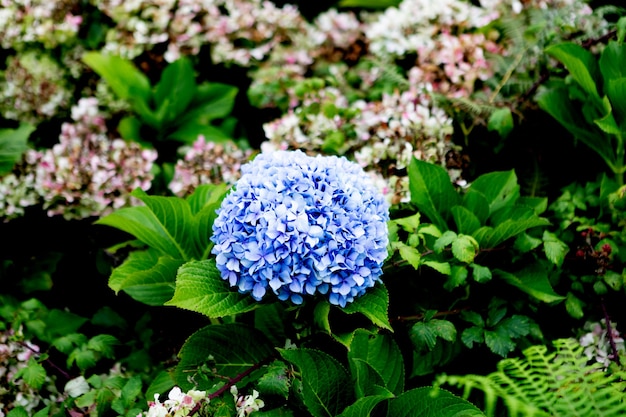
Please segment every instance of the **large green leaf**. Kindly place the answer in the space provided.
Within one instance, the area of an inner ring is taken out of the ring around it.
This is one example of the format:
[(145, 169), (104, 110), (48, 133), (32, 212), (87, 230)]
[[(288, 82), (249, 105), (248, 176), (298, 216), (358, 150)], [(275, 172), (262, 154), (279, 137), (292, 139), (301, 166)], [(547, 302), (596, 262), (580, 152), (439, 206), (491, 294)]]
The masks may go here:
[(474, 214), (481, 224), (485, 224), (490, 213), (490, 209), (489, 207), (490, 203), (487, 198), (482, 192), (477, 189), (470, 187), (463, 196), (462, 202), (462, 206)]
[(312, 349), (278, 349), (284, 359), (292, 363), (299, 369), (302, 380), (302, 395), (304, 403), (310, 413), (315, 417), (334, 417), (341, 413), (346, 407), (354, 402), (355, 398), (347, 371), (335, 358), (321, 351)]
[(183, 114), (194, 97), (196, 89), (195, 75), (191, 61), (187, 57), (183, 57), (168, 65), (164, 70), (160, 80), (155, 87), (154, 98), (157, 111), (163, 108), (167, 109), (163, 113), (162, 126), (164, 127), (173, 122), (177, 122), (177, 119)]
[(128, 100), (135, 104), (140, 103), (145, 106), (149, 106), (152, 95), (151, 86), (148, 78), (128, 60), (117, 56), (104, 54), (99, 52), (87, 52), (82, 57), (83, 62), (93, 69), (99, 75), (104, 79), (118, 97), (123, 100)]
[(249, 295), (241, 294), (229, 287), (227, 282), (222, 279), (213, 259), (187, 262), (179, 268), (176, 280), (176, 288), (173, 298), (165, 304), (197, 312), (211, 318), (217, 318), (242, 313), (253, 310), (260, 305)]
[[(263, 333), (251, 327), (242, 324), (232, 323), (233, 324), (210, 325), (199, 330), (190, 336), (185, 342), (178, 355), (180, 359), (173, 373), (176, 384), (184, 390), (194, 389), (210, 389), (213, 384), (226, 378), (233, 378), (242, 373), (269, 361), (275, 355), (275, 351)], [(202, 375), (208, 370), (208, 374)], [(194, 383), (198, 383), (197, 388)]]
[(387, 417), (472, 417), (485, 416), (480, 410), (468, 401), (456, 396), (448, 391), (439, 388), (427, 387), (423, 387), (410, 390), (390, 401)]
[(477, 191), (484, 195), (489, 205), (489, 213), (493, 213), (503, 207), (512, 205), (520, 196), (520, 187), (517, 182), (516, 172), (512, 171), (499, 171), (487, 173), (480, 176), (473, 181), (470, 187), (471, 190)]
[(11, 171), (16, 163), (20, 161), (23, 154), (28, 148), (27, 143), (30, 134), (35, 130), (34, 126), (28, 124), (22, 123), (15, 129), (0, 129), (0, 176)]
[(607, 95), (611, 104), (612, 109), (612, 113), (616, 123), (619, 127), (621, 131), (621, 135), (626, 136), (626, 77), (607, 80), (605, 84)]
[(123, 291), (136, 300), (149, 305), (159, 306), (171, 299), (174, 293), (176, 273), (179, 267), (185, 262), (181, 259), (175, 259), (161, 253), (154, 249), (150, 249), (130, 252), (129, 256), (121, 265), (114, 269), (109, 279), (109, 286), (116, 292)]
[(183, 248), (162, 222), (148, 206), (137, 206), (123, 208), (97, 220), (96, 224), (111, 226), (130, 234), (143, 243), (160, 251), (162, 254), (167, 255), (175, 259), (181, 259), (185, 260), (188, 256)]
[(338, 417), (369, 417), (376, 406), (382, 402), (391, 398), (393, 398), (393, 394), (389, 393), (388, 394), (374, 395), (364, 397), (360, 398), (353, 404), (347, 407)]
[(356, 299), (351, 303), (346, 305), (342, 310), (348, 314), (361, 313), (372, 321), (375, 325), (388, 330), (393, 331), (389, 322), (388, 313), (389, 301), (389, 297), (387, 289), (382, 283), (378, 283), (372, 288), (368, 289), (364, 295)]
[(413, 158), (408, 168), (409, 183), (409, 187), (411, 195), (411, 202), (416, 205), (419, 211), (430, 219), (442, 231), (448, 230), (446, 219), (451, 208), (459, 203), (461, 199), (459, 195), (452, 185), (448, 172), (440, 166)]
[(476, 231), (481, 226), (481, 222), (479, 218), (471, 211), (467, 208), (462, 206), (454, 206), (451, 210), (452, 215), (457, 228), (458, 233), (468, 235), (470, 235)]
[(495, 227), (483, 227), (477, 230), (473, 235), (482, 249), (493, 248), (509, 239), (514, 237), (531, 228), (551, 225), (547, 219), (537, 216), (532, 208), (524, 206), (514, 206), (512, 207), (506, 207), (494, 213), (491, 219)]
[(494, 275), (498, 276), (506, 282), (514, 286), (541, 301), (548, 303), (560, 301), (566, 298), (559, 295), (555, 292), (550, 283), (548, 277), (548, 271), (536, 265), (532, 265), (522, 270), (512, 273), (497, 269), (493, 271)]
[(212, 120), (226, 117), (231, 113), (234, 107), (236, 96), (238, 92), (238, 88), (231, 85), (220, 83), (213, 83), (205, 82), (197, 87), (196, 93), (192, 101), (189, 106), (189, 110), (180, 120), (181, 126), (191, 121), (196, 120), (207, 123)]
[(593, 100), (601, 100), (597, 88), (597, 82), (600, 76), (598, 64), (594, 55), (588, 50), (577, 44), (569, 42), (549, 46), (544, 52), (560, 61), (566, 68), (572, 77)]
[(377, 333), (373, 333), (363, 329), (358, 329), (354, 334), (352, 341), (349, 347), (348, 357), (352, 374), (355, 375), (355, 366), (354, 361), (358, 359), (364, 361), (380, 374), (384, 383), (384, 387), (394, 394), (398, 395), (404, 390), (404, 380), (405, 372), (403, 358), (400, 350), (393, 338), (387, 334)]
[[(604, 48), (601, 53), (599, 60), (598, 59), (599, 68), (605, 83), (610, 80), (626, 77), (626, 44), (621, 44), (611, 40)], [(605, 95), (606, 93), (606, 84), (605, 87)]]

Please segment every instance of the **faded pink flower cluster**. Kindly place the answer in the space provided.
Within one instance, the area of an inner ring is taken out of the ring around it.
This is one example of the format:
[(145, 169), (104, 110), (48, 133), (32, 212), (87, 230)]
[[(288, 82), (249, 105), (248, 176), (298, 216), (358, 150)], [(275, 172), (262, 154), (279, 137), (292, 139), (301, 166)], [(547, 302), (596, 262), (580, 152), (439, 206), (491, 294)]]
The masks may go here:
[(169, 189), (176, 195), (182, 197), (189, 195), (201, 184), (219, 184), (223, 183), (231, 185), (239, 179), (241, 166), (249, 160), (252, 154), (252, 149), (245, 150), (240, 148), (233, 142), (216, 143), (208, 141), (201, 135), (191, 148), (183, 147), (184, 157), (177, 161), (173, 178), (169, 185)]
[(0, 115), (8, 119), (19, 120), (20, 122), (37, 123), (52, 117), (69, 107), (72, 94), (67, 81), (67, 74), (61, 66), (48, 54), (36, 51), (29, 51), (7, 58), (7, 68), (0, 74)]
[(0, 0), (0, 47), (7, 49), (15, 48), (21, 49), (28, 44), (38, 43), (43, 45), (47, 50), (60, 45), (72, 44), (76, 40), (82, 20), (81, 16), (73, 14), (80, 4), (79, 0)]
[[(351, 104), (339, 89), (328, 87), (306, 93), (301, 105), (288, 111), (285, 115), (264, 125), (267, 141), (262, 144), (263, 151), (294, 149), (300, 149), (312, 152), (328, 149), (350, 156), (372, 175), (381, 190), (391, 202), (406, 201), (410, 198), (406, 168), (413, 157), (445, 166), (448, 154), (458, 150), (451, 140), (453, 131), (452, 120), (444, 111), (434, 105), (427, 84), (423, 88), (415, 87), (403, 92), (386, 93), (380, 101), (357, 100)], [(460, 180), (460, 170), (448, 169), (453, 181)]]
[(106, 0), (93, 2), (104, 13), (111, 17), (117, 26), (108, 31), (104, 49), (128, 58), (133, 58), (146, 51), (151, 51), (157, 45), (166, 45), (165, 59), (169, 62), (176, 60), (182, 54), (197, 54), (202, 45), (211, 43), (211, 51), (214, 62), (234, 63), (244, 65), (264, 59), (270, 51), (278, 45), (289, 41), (292, 31), (301, 32), (305, 21), (296, 7), (289, 5), (280, 8), (270, 1), (254, 0), (218, 0), (202, 2), (191, 0), (157, 0), (149, 2), (135, 1)]
[[(579, 338), (579, 342), (584, 348), (584, 353), (588, 360), (601, 364), (606, 369), (614, 358), (608, 335), (608, 331), (606, 322), (603, 318), (600, 322), (586, 322), (583, 329), (588, 331)], [(618, 354), (622, 355), (626, 354), (626, 349), (624, 340), (620, 333), (617, 331), (615, 323), (611, 323), (611, 336), (616, 348)]]
[(59, 143), (52, 148), (29, 156), (29, 162), (36, 166), (36, 187), (50, 216), (61, 215), (67, 219), (77, 219), (105, 215), (113, 210), (127, 205), (131, 200), (130, 193), (136, 188), (149, 189), (153, 178), (152, 167), (157, 157), (156, 150), (142, 149), (137, 143), (128, 143), (121, 139), (109, 139), (104, 116), (99, 113), (97, 100), (93, 98), (83, 98), (72, 110), (73, 123), (63, 123)]

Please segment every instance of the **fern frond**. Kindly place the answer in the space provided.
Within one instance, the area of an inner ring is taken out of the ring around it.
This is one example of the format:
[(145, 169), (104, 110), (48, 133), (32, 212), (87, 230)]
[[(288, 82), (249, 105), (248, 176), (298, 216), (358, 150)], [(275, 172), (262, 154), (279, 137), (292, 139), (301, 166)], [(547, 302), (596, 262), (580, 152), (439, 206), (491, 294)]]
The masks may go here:
[(626, 376), (626, 372), (611, 374), (604, 371), (596, 364), (588, 365), (581, 345), (575, 339), (559, 339), (554, 341), (555, 351), (549, 353), (547, 347), (542, 345), (530, 347), (523, 352), (524, 358), (508, 358), (499, 362), (497, 371), (486, 376), (476, 375), (454, 376), (441, 375), (437, 385), (447, 384), (463, 388), (466, 399), (474, 389), (483, 391), (485, 398), (485, 413), (489, 416), (493, 416), (499, 399), (505, 405), (511, 417), (524, 416), (612, 417), (626, 415), (626, 395), (622, 388), (621, 380)]

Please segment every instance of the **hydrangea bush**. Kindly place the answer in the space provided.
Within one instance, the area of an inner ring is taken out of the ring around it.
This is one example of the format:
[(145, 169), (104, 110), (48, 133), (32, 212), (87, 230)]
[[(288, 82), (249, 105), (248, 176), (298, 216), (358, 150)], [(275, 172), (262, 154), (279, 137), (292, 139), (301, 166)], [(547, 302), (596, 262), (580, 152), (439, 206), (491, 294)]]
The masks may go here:
[[(626, 58), (624, 11), (581, 0), (439, 0), (296, 2), (254, 0), (0, 1), (0, 237), (0, 381), (0, 417), (83, 415), (166, 416), (217, 415), (405, 416), (422, 413), (487, 415), (459, 392), (431, 388), (438, 375), (459, 373), (480, 378), (498, 366), (499, 359), (523, 353), (523, 348), (577, 335), (576, 347), (606, 375), (620, 377), (625, 369), (622, 332), (625, 259), (623, 174), (605, 177), (589, 152), (574, 147), (576, 129), (547, 134), (561, 126), (538, 108), (537, 98), (552, 90), (553, 109), (594, 119), (594, 127), (615, 136), (619, 147), (603, 143), (592, 150), (622, 158), (620, 108)], [(591, 116), (556, 94), (565, 85), (577, 96), (592, 84), (607, 97)], [(560, 190), (558, 184), (575, 177), (587, 182)], [(595, 55), (605, 83), (584, 83), (598, 78)], [(618, 415), (626, 413), (617, 393)], [(532, 171), (517, 169), (526, 160)], [(39, 299), (56, 307), (47, 311)]]
[(242, 176), (237, 182), (234, 190), (224, 199), (213, 226), (214, 253), (222, 278), (260, 302), (270, 290), (280, 299), (300, 304), (305, 300), (303, 296), (321, 294), (326, 295), (332, 304), (344, 307), (376, 284), (382, 273), (382, 265), (387, 256), (388, 235), (386, 223), (389, 219), (388, 206), (383, 197), (371, 183), (369, 178), (358, 165), (345, 159), (332, 156), (309, 157), (301, 151), (278, 151), (259, 155), (250, 163), (242, 166)]

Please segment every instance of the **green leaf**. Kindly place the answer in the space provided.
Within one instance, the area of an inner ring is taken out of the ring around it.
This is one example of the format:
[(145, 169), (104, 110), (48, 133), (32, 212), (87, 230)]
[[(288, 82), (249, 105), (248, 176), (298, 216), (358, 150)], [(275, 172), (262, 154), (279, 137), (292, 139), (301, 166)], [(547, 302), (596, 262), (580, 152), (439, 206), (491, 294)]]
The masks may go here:
[(497, 131), (501, 138), (506, 138), (514, 128), (514, 123), (511, 111), (509, 108), (501, 108), (496, 110), (490, 115), (488, 120), (487, 127), (489, 131)]
[(111, 335), (105, 334), (101, 334), (95, 336), (90, 339), (87, 344), (87, 348), (100, 353), (104, 357), (109, 358), (113, 358), (114, 354), (114, 347), (120, 344), (119, 340), (115, 337)]
[(300, 371), (302, 382), (302, 394), (304, 403), (308, 411), (315, 417), (333, 417), (339, 414), (350, 404), (354, 402), (354, 395), (348, 374), (341, 364), (333, 357), (321, 351), (310, 349), (296, 349), (290, 350), (278, 349), (282, 357), (296, 366)]
[(289, 375), (290, 370), (284, 362), (280, 361), (274, 361), (267, 367), (265, 372), (262, 377), (259, 378), (256, 384), (256, 387), (261, 396), (268, 395), (276, 395), (286, 399), (288, 397), (290, 388)]
[(448, 391), (439, 388), (427, 387), (422, 387), (409, 390), (389, 402), (388, 417), (485, 417), (482, 412), (468, 401), (456, 396)]
[(451, 182), (448, 172), (440, 166), (413, 158), (408, 168), (409, 186), (411, 197), (411, 202), (416, 205), (419, 211), (424, 215), (441, 230), (448, 230), (446, 218), (451, 208), (460, 203), (460, 196), (454, 188)]
[[(626, 105), (625, 101), (626, 97), (626, 76), (618, 79), (611, 79), (605, 82), (607, 95), (611, 105), (616, 122), (622, 132), (626, 133)], [(614, 134), (618, 134), (616, 131)]]
[(471, 211), (467, 208), (462, 206), (455, 206), (451, 208), (451, 212), (459, 233), (461, 234), (470, 235), (476, 231), (481, 225), (480, 219)]
[(158, 205), (159, 201), (164, 202), (157, 214), (147, 206), (128, 207), (120, 209), (98, 220), (96, 224), (111, 226), (131, 234), (142, 242), (158, 250), (163, 254), (175, 259), (190, 260), (190, 255), (176, 238), (188, 239), (191, 234), (189, 230), (191, 213), (187, 204), (182, 200), (178, 201), (173, 197), (151, 197), (157, 200), (150, 201)]
[(397, 246), (401, 259), (407, 261), (414, 269), (418, 269), (421, 259), (421, 255), (417, 248), (407, 245), (403, 243), (399, 242)]
[(160, 306), (172, 298), (174, 294), (176, 275), (179, 267), (185, 263), (183, 259), (174, 259), (166, 255), (161, 255), (159, 251), (150, 248), (142, 251), (132, 251), (124, 262), (112, 271), (109, 280), (109, 287), (117, 293), (122, 290), (134, 299), (147, 305)]
[(344, 411), (337, 417), (369, 417), (376, 406), (382, 402), (391, 398), (393, 398), (393, 394), (389, 393), (386, 395), (373, 395), (360, 398), (354, 403), (344, 409)]
[(463, 320), (475, 325), (476, 326), (480, 327), (484, 327), (485, 323), (483, 317), (478, 313), (474, 311), (468, 311), (466, 310), (461, 312), (461, 317)]
[(118, 97), (123, 100), (129, 100), (134, 106), (138, 101), (147, 107), (152, 95), (151, 86), (148, 78), (129, 61), (121, 57), (109, 55), (98, 52), (86, 52), (82, 57), (82, 61), (94, 70), (98, 75), (104, 79)]
[[(256, 367), (272, 358), (275, 354), (273, 347), (265, 335), (252, 327), (237, 323), (209, 325), (195, 332), (186, 340), (179, 353), (179, 362), (173, 373), (175, 383), (184, 391), (194, 388), (202, 390), (211, 388), (213, 384), (226, 378), (233, 378), (244, 372), (249, 372), (251, 367)], [(208, 374), (201, 373), (206, 366)]]
[(37, 362), (35, 358), (31, 356), (28, 361), (25, 367), (21, 368), (17, 371), (13, 377), (14, 380), (21, 379), (25, 382), (24, 383), (35, 390), (38, 390), (42, 387), (46, 380), (47, 374), (43, 366)]
[(316, 304), (313, 313), (313, 319), (316, 326), (326, 333), (331, 334), (330, 322), (329, 321), (329, 316), (331, 305), (328, 301), (322, 300)]
[(473, 263), (471, 262), (470, 267), (472, 270), (472, 276), (475, 281), (480, 283), (489, 282), (492, 278), (492, 274), (490, 268)]
[(570, 316), (576, 319), (580, 319), (584, 317), (584, 311), (585, 303), (573, 294), (572, 292), (568, 292), (566, 298), (565, 304), (566, 310)]
[(235, 99), (238, 92), (238, 88), (229, 84), (205, 82), (198, 86), (194, 97), (189, 106), (189, 110), (181, 119), (180, 124), (182, 125), (194, 120), (207, 124), (212, 120), (228, 116), (233, 110), (235, 103)]
[(381, 333), (373, 333), (359, 328), (355, 333), (352, 341), (349, 347), (348, 356), (351, 372), (355, 375), (354, 360), (359, 359), (364, 361), (376, 371), (381, 376), (384, 383), (384, 387), (394, 394), (400, 394), (404, 389), (404, 381), (405, 371), (402, 353), (392, 337), (390, 335)]
[(145, 398), (154, 398), (154, 394), (162, 394), (168, 391), (173, 388), (175, 384), (172, 376), (169, 370), (161, 370), (155, 377), (151, 379), (150, 384), (145, 392)]
[(555, 293), (548, 279), (548, 272), (539, 266), (533, 265), (521, 270), (513, 274), (502, 270), (497, 269), (493, 271), (495, 275), (499, 277), (505, 281), (539, 300), (547, 303), (551, 303), (563, 300), (565, 297), (559, 295)]
[(518, 251), (522, 253), (527, 253), (538, 247), (538, 246), (542, 244), (542, 239), (536, 238), (532, 236), (527, 233), (523, 232), (518, 235), (517, 236), (514, 243), (514, 248)]
[(434, 242), (433, 249), (436, 253), (441, 253), (447, 246), (451, 244), (457, 239), (457, 234), (453, 231), (450, 230), (446, 231)]
[(385, 383), (380, 373), (364, 360), (359, 358), (354, 358), (349, 361), (352, 379), (354, 382), (355, 386), (354, 390), (357, 398), (358, 399), (371, 395), (378, 395), (382, 393), (393, 395), (385, 386)]
[(452, 243), (452, 253), (455, 258), (460, 261), (468, 264), (472, 263), (474, 259), (478, 252), (479, 248), (478, 242), (471, 236), (467, 235), (459, 235)]
[(388, 319), (389, 297), (388, 292), (385, 286), (381, 283), (377, 283), (373, 288), (368, 289), (364, 295), (357, 298), (351, 303), (346, 305), (343, 309), (343, 311), (349, 314), (360, 313), (367, 317), (376, 325), (389, 331), (393, 331)]
[(605, 82), (621, 78), (626, 77), (626, 45), (613, 41), (609, 41), (602, 51), (598, 62), (600, 71)]
[(452, 272), (451, 266), (448, 262), (428, 261), (423, 261), (422, 264), (431, 268), (444, 275), (450, 275)]
[(485, 330), (484, 333), (485, 343), (489, 348), (493, 352), (505, 358), (509, 353), (515, 349), (515, 344), (507, 333), (499, 328), (494, 329), (496, 330)]
[(456, 288), (463, 285), (467, 282), (468, 271), (466, 265), (453, 265), (451, 268), (450, 274), (444, 285), (444, 288), (449, 291), (451, 291)]
[(176, 279), (176, 286), (174, 297), (165, 304), (197, 312), (211, 318), (217, 318), (252, 311), (260, 305), (248, 294), (242, 294), (230, 288), (227, 282), (222, 279), (213, 259), (208, 260), (187, 262), (180, 267)]
[(513, 238), (531, 228), (551, 225), (547, 219), (537, 216), (531, 208), (523, 206), (504, 207), (491, 215), (491, 220), (495, 225), (495, 227), (482, 227), (475, 232), (473, 236), (479, 244), (481, 248), (493, 248), (509, 239)]
[(473, 181), (470, 187), (471, 190), (478, 191), (485, 196), (489, 206), (489, 214), (493, 213), (502, 208), (507, 206), (511, 206), (520, 196), (520, 188), (517, 182), (517, 177), (514, 170), (508, 171), (499, 171), (487, 173), (480, 176)]
[(183, 57), (171, 63), (164, 70), (160, 80), (155, 87), (154, 98), (157, 110), (166, 107), (167, 109), (161, 122), (163, 127), (177, 120), (185, 111), (195, 95), (196, 89), (195, 75), (191, 61), (187, 57)]
[(413, 378), (417, 376), (422, 376), (434, 374), (444, 366), (456, 358), (462, 351), (463, 347), (461, 343), (456, 342), (448, 342), (443, 340), (438, 342), (433, 350), (420, 351), (420, 352), (413, 350), (413, 367), (409, 376), (409, 378)]
[(415, 233), (420, 225), (421, 214), (418, 212), (410, 216), (405, 217), (392, 220), (392, 222), (397, 224), (405, 231), (409, 233)]
[(530, 322), (529, 318), (525, 316), (519, 315), (515, 315), (506, 318), (499, 323), (498, 327), (511, 337), (514, 338), (525, 336), (529, 334), (531, 329)]
[(563, 242), (553, 233), (546, 230), (543, 234), (543, 246), (547, 259), (555, 265), (559, 267), (561, 266), (570, 248)]
[(127, 116), (122, 118), (118, 124), (117, 129), (119, 133), (122, 138), (128, 141), (135, 141), (139, 143), (150, 143), (142, 138), (142, 134), (141, 131), (142, 125), (141, 121), (135, 116)]
[(591, 52), (579, 45), (571, 42), (566, 42), (547, 47), (545, 52), (558, 60), (565, 66), (573, 78), (582, 88), (582, 89), (594, 99), (600, 99), (596, 85), (596, 81), (599, 77), (597, 60)]
[(415, 323), (410, 330), (409, 335), (417, 351), (428, 350), (433, 350), (437, 344), (437, 338), (440, 338), (446, 341), (454, 341), (456, 338), (456, 328), (452, 323), (446, 320), (432, 319), (432, 320)]
[(17, 163), (21, 160), (24, 153), (28, 148), (27, 143), (30, 135), (35, 130), (34, 126), (22, 122), (17, 129), (7, 129), (9, 128), (0, 129), (0, 175), (11, 172), (16, 163)]
[[(16, 407), (9, 411), (6, 415), (6, 417), (31, 417), (31, 416), (26, 409), (22, 406), (16, 406)], [(47, 417), (48, 415), (47, 413), (41, 416), (42, 417)], [(38, 417), (39, 417), (40, 412), (37, 413)], [(49, 409), (48, 405), (45, 410)]]
[(86, 346), (80, 346), (72, 351), (68, 357), (66, 362), (68, 367), (75, 363), (78, 368), (82, 371), (84, 371), (95, 366), (97, 362), (96, 352), (87, 348)]
[(473, 348), (474, 343), (481, 344), (484, 342), (484, 329), (481, 327), (471, 327), (463, 330), (461, 334), (461, 339), (464, 344), (469, 348)]
[[(483, 192), (471, 187), (465, 192), (462, 201), (462, 206), (475, 216), (478, 220), (480, 225), (485, 224), (490, 213), (490, 203)], [(462, 227), (470, 229), (474, 226), (472, 220), (467, 220), (463, 219), (462, 223), (469, 222), (468, 226), (464, 226)], [(458, 222), (459, 232), (461, 232), (461, 226)], [(467, 233), (465, 230), (463, 233)]]
[(230, 135), (219, 128), (202, 122), (194, 121), (190, 121), (183, 124), (180, 124), (176, 130), (168, 134), (167, 138), (180, 141), (187, 144), (192, 144), (197, 140), (199, 136), (203, 136), (208, 142), (223, 143), (233, 139)]

